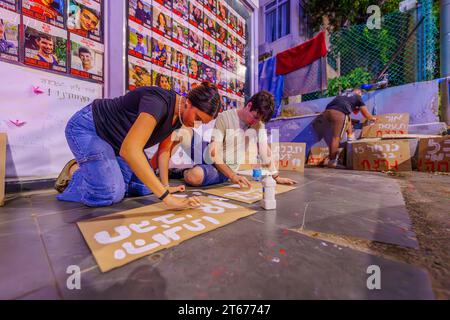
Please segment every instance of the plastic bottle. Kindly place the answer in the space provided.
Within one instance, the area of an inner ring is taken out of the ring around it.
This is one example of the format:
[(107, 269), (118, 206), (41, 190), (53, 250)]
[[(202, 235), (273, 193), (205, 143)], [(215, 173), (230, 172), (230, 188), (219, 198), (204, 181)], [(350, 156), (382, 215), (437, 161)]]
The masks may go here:
[(261, 204), (264, 209), (267, 210), (272, 210), (276, 209), (276, 201), (275, 196), (276, 192), (276, 188), (277, 182), (273, 179), (272, 175), (268, 175), (263, 179), (262, 183), (263, 189), (263, 200), (261, 200)]
[(261, 165), (260, 158), (258, 155), (257, 160), (257, 161), (253, 168), (253, 174), (252, 176), (254, 181), (261, 181), (262, 177), (262, 170)]

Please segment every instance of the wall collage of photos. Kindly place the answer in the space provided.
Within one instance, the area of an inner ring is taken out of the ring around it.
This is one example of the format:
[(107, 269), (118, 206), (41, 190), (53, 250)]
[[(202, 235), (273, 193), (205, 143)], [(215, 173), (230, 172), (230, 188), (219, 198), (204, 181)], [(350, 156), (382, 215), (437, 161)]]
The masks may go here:
[(101, 83), (104, 81), (104, 55), (103, 22), (103, 0), (0, 0), (0, 59), (4, 61), (10, 61), (42, 69), (70, 75), (74, 77)]
[(136, 87), (154, 85), (167, 89), (172, 89), (183, 96), (202, 81), (209, 81), (217, 85), (223, 98), (223, 110), (244, 106), (244, 95), (246, 68), (245, 63), (245, 53), (246, 39), (245, 20), (223, 0), (128, 0), (128, 90), (132, 90)]

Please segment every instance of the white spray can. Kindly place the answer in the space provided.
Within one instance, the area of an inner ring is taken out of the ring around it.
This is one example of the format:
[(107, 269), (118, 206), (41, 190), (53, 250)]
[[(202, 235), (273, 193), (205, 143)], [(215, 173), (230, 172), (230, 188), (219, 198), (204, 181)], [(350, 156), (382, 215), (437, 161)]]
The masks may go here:
[(262, 181), (263, 191), (263, 200), (261, 200), (261, 204), (264, 209), (267, 210), (272, 210), (276, 209), (276, 201), (275, 197), (276, 191), (276, 187), (277, 183), (276, 182), (271, 175), (267, 175)]

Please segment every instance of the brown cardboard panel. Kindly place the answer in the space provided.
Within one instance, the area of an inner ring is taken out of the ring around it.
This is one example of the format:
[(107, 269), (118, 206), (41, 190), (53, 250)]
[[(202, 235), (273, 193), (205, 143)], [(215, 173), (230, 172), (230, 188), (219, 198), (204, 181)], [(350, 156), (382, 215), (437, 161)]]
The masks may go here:
[(78, 222), (78, 226), (95, 258), (102, 272), (111, 270), (158, 251), (175, 246), (191, 238), (218, 228), (257, 212), (228, 202), (210, 199), (206, 197), (200, 197), (202, 204), (200, 208), (178, 211), (168, 210), (160, 203), (118, 213), (86, 221)]
[(0, 206), (4, 206), (5, 192), (5, 181), (6, 161), (6, 149), (7, 137), (6, 133), (0, 133)]
[(309, 155), (307, 164), (310, 166), (318, 166), (322, 165), (329, 155), (329, 148), (327, 147), (312, 147)]
[(412, 171), (411, 157), (409, 143), (407, 140), (378, 140), (380, 141), (358, 142), (353, 143), (353, 170), (372, 171)]
[(283, 171), (291, 171), (304, 172), (305, 162), (306, 143), (280, 143), (272, 144), (272, 151), (275, 156), (275, 161), (277, 162), (277, 166), (278, 170)]
[(420, 139), (419, 143), (418, 166), (418, 171), (431, 172), (450, 172), (450, 135), (445, 137)]
[(433, 138), (439, 138), (443, 136), (436, 135), (432, 135), (414, 134), (383, 134), (382, 139), (414, 139)]
[(400, 114), (389, 114), (377, 115), (377, 122), (371, 125), (367, 125), (362, 128), (361, 138), (369, 138), (382, 137), (387, 134), (387, 135), (396, 134), (408, 134), (409, 118), (409, 113), (402, 113)]
[[(232, 185), (216, 188), (206, 189), (202, 190), (203, 192), (225, 198), (242, 202), (249, 204), (254, 203), (263, 199), (262, 184), (258, 182), (251, 181), (252, 187), (251, 189), (240, 189), (238, 185)], [(283, 185), (277, 185), (276, 190), (276, 194), (280, 194), (294, 190), (296, 187), (289, 186)]]

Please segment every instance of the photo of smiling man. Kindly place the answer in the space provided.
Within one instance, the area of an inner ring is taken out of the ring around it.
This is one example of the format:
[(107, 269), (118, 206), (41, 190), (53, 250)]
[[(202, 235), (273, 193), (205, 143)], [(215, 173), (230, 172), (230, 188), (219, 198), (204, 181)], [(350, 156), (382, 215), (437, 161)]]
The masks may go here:
[(28, 23), (36, 28), (28, 27), (25, 28), (25, 64), (41, 68), (53, 70), (66, 73), (67, 69), (67, 33), (65, 30), (37, 21), (33, 21)]
[(103, 64), (104, 48), (103, 44), (98, 43), (94, 41), (83, 38), (77, 35), (71, 35), (71, 67), (70, 71), (72, 75), (88, 79), (99, 81), (103, 81)]
[(78, 0), (70, 0), (68, 8), (68, 15), (67, 26), (69, 31), (71, 32), (90, 39), (101, 42), (102, 38), (101, 25), (102, 27), (101, 18), (101, 7), (100, 3), (92, 0), (83, 0), (82, 2)]

